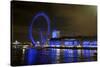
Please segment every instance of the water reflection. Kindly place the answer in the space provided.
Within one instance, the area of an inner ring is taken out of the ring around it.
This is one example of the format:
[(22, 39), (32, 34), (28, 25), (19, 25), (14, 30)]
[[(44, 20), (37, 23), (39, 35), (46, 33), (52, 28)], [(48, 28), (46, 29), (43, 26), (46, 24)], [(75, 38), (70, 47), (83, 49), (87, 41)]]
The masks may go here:
[[(18, 48), (12, 48), (12, 64), (16, 66), (17, 65), (34, 65), (45, 64), (49, 64), (64, 63), (79, 62), (92, 61), (96, 61), (97, 59), (97, 45), (96, 41), (82, 41), (80, 44), (78, 41), (74, 40), (65, 40), (63, 44), (62, 43), (61, 41), (50, 41), (49, 46), (47, 45), (42, 47), (42, 46), (33, 47), (29, 47), (25, 48), (19, 46)], [(80, 45), (81, 44), (83, 45)], [(50, 48), (47, 48), (48, 47)]]
[(61, 49), (50, 48), (46, 49), (38, 50), (37, 57), (36, 56), (37, 59), (35, 64), (49, 64), (62, 63), (78, 62), (87, 61), (95, 61), (96, 60), (95, 56), (96, 58), (95, 54), (95, 50), (81, 50), (77, 49), (79, 50), (75, 49), (76, 50), (70, 49)]
[(20, 48), (16, 49), (13, 49), (14, 52), (13, 53), (12, 57), (13, 57), (12, 61), (13, 65), (32, 65), (47, 64), (51, 64), (60, 63), (64, 63), (79, 62), (92, 61), (96, 61), (97, 59), (97, 50), (88, 50), (84, 49), (86, 50), (80, 49), (59, 49), (53, 48), (39, 49), (30, 48), (25, 50), (25, 52), (22, 57), (22, 49), (18, 49)]

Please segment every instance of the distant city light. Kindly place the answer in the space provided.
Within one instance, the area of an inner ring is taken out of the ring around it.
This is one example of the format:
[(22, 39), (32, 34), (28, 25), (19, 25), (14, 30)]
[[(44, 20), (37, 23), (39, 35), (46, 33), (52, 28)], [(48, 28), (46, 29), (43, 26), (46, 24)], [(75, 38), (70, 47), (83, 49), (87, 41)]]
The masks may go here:
[(16, 41), (12, 43), (16, 45), (19, 44), (20, 44), (20, 42), (16, 40)]
[(52, 33), (52, 38), (59, 38), (60, 36), (60, 31), (56, 30), (55, 29)]

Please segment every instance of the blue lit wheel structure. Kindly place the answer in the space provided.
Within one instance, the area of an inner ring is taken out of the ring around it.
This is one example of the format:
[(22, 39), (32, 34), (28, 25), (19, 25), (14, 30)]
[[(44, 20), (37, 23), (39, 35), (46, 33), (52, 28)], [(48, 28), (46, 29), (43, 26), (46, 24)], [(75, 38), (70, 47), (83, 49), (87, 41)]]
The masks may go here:
[[(50, 32), (50, 20), (47, 14), (43, 12), (40, 12), (38, 13), (34, 16), (30, 25), (29, 32), (29, 37), (34, 47), (36, 44), (37, 44), (35, 38), (34, 39), (35, 34), (34, 37), (32, 33), (34, 31), (32, 30), (36, 30), (32, 28), (34, 28), (34, 24), (36, 20), (40, 17), (42, 17), (46, 20), (47, 26), (46, 36), (45, 34), (43, 37), (43, 33), (40, 27), (40, 31), (39, 34), (40, 32), (39, 37), (42, 38), (40, 39), (44, 41), (40, 41), (44, 43), (48, 37), (48, 36)], [(41, 23), (41, 22), (40, 21), (40, 23)], [(45, 38), (44, 39), (44, 37), (45, 37)]]
[[(46, 20), (46, 23), (47, 23), (47, 31), (46, 31), (46, 35), (43, 36), (43, 31), (41, 30), (41, 26), (40, 26), (40, 31), (36, 31), (40, 33), (38, 36), (41, 38), (41, 40), (44, 40), (44, 42), (46, 41), (47, 38), (47, 39), (50, 32), (50, 20), (46, 13), (43, 12), (40, 12), (38, 13), (33, 17), (31, 24), (30, 24), (30, 27), (29, 27), (29, 37), (34, 47), (37, 43), (36, 43), (36, 39), (34, 38), (35, 37), (35, 35), (33, 36), (32, 32), (33, 33), (33, 30), (35, 30), (35, 29), (33, 29), (35, 25), (34, 24), (35, 22), (39, 17), (43, 17)], [(37, 56), (38, 56), (38, 52), (36, 48), (29, 48), (26, 50), (26, 53), (25, 53), (25, 60), (27, 61), (25, 62), (27, 65), (32, 65), (37, 63)], [(46, 38), (44, 38), (45, 36)], [(38, 22), (41, 23), (41, 22)], [(45, 40), (44, 39), (45, 39)], [(42, 41), (41, 41), (42, 42)], [(44, 59), (43, 59), (44, 60)]]

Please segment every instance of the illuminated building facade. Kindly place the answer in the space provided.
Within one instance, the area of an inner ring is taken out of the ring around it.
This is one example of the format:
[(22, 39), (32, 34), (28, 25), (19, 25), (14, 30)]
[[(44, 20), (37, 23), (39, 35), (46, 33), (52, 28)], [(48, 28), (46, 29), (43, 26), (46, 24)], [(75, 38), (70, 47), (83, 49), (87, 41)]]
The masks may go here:
[(53, 30), (52, 34), (52, 38), (60, 38), (60, 31), (56, 30)]

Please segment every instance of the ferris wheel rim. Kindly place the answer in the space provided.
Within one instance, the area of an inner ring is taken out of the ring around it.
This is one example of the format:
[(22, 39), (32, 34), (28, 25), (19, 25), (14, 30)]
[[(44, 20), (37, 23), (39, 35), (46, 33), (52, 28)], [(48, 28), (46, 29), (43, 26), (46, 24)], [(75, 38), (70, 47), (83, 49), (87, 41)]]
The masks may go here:
[(46, 21), (48, 27), (46, 28), (48, 28), (47, 31), (47, 37), (50, 33), (50, 20), (48, 15), (44, 12), (38, 12), (32, 19), (32, 21), (29, 28), (29, 37), (33, 45), (37, 45), (36, 44), (35, 40), (32, 34), (32, 29), (33, 31), (32, 27), (33, 29), (33, 24), (36, 19), (38, 19), (38, 17), (44, 17), (44, 18)]

